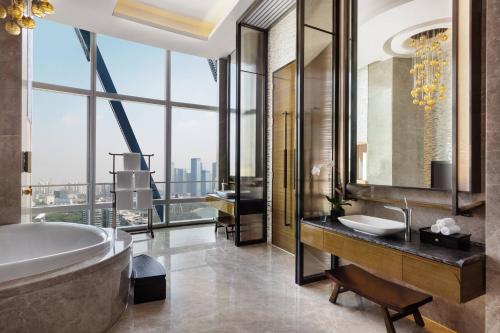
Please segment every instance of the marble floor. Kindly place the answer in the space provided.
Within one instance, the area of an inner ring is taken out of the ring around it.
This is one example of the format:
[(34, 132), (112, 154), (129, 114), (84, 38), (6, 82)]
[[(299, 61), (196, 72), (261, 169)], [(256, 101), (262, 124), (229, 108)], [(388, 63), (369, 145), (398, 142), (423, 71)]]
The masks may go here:
[[(294, 256), (267, 244), (236, 248), (232, 241), (227, 241), (222, 231), (216, 236), (212, 226), (202, 226), (159, 230), (154, 240), (149, 240), (143, 235), (134, 236), (134, 255), (148, 254), (159, 260), (167, 269), (167, 299), (163, 302), (155, 302), (129, 306), (120, 320), (110, 331), (115, 333), (136, 332), (219, 332), (284, 332), (326, 332), (330, 333), (355, 332), (386, 332), (379, 307), (350, 293), (339, 295), (339, 306), (328, 302), (332, 287), (330, 282), (324, 281), (300, 287), (294, 284)], [(406, 318), (395, 323), (397, 332), (427, 332)]]

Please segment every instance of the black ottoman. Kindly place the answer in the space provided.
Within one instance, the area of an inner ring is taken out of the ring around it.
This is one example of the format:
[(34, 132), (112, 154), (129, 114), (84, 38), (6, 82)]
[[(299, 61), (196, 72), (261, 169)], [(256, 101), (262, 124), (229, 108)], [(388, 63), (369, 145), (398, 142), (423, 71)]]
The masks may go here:
[(133, 258), (132, 278), (133, 286), (133, 292), (134, 304), (163, 300), (166, 298), (166, 272), (164, 267), (157, 261), (151, 257), (146, 255), (140, 255)]

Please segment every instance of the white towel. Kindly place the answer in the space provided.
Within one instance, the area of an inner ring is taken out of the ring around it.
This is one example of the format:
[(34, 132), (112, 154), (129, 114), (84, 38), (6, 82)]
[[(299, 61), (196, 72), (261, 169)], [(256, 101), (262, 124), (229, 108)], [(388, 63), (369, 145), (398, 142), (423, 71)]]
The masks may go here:
[(135, 174), (135, 188), (138, 189), (149, 189), (150, 187), (150, 172), (148, 171), (136, 171)]
[(116, 188), (119, 189), (127, 189), (132, 190), (133, 186), (133, 172), (131, 171), (117, 171), (116, 174)]
[(456, 221), (452, 218), (444, 218), (442, 219), (438, 219), (436, 222), (436, 224), (442, 228), (444, 227), (448, 227), (452, 226), (456, 224)]
[(116, 193), (116, 209), (119, 210), (133, 209), (133, 191), (131, 190), (117, 190)]
[(152, 208), (153, 204), (153, 199), (152, 190), (150, 189), (139, 189), (136, 191), (137, 195), (136, 209), (148, 209)]
[(458, 233), (462, 230), (461, 229), (458, 225), (454, 225), (450, 226), (441, 228), (441, 233), (444, 235), (450, 235)]
[(131, 171), (140, 170), (140, 158), (142, 156), (138, 153), (123, 153), (123, 160), (124, 164), (123, 166), (124, 170), (129, 170)]
[(431, 226), (431, 231), (434, 233), (440, 233), (441, 229), (441, 227), (436, 224), (435, 224)]

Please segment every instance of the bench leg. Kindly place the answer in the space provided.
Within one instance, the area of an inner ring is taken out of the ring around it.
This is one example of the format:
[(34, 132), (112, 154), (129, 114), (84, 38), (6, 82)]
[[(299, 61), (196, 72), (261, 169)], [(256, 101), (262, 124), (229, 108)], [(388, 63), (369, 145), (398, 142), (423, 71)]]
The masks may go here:
[(329, 301), (334, 304), (336, 303), (340, 290), (341, 286), (337, 283), (334, 283), (334, 288), (330, 297)]
[(395, 330), (391, 316), (388, 309), (385, 307), (381, 307), (382, 312), (384, 319), (386, 327), (387, 333), (395, 333)]
[(421, 327), (424, 327), (425, 325), (425, 324), (419, 310), (418, 309), (413, 312), (413, 316), (416, 324)]

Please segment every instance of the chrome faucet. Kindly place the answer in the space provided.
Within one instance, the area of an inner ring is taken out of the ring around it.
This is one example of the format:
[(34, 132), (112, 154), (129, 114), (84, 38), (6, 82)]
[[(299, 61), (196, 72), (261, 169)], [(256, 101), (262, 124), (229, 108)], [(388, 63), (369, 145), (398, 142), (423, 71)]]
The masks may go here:
[(411, 231), (412, 213), (412, 209), (408, 207), (406, 196), (404, 197), (405, 207), (383, 206), (387, 209), (388, 209), (400, 212), (404, 215), (405, 231), (405, 241), (407, 242), (411, 242)]

